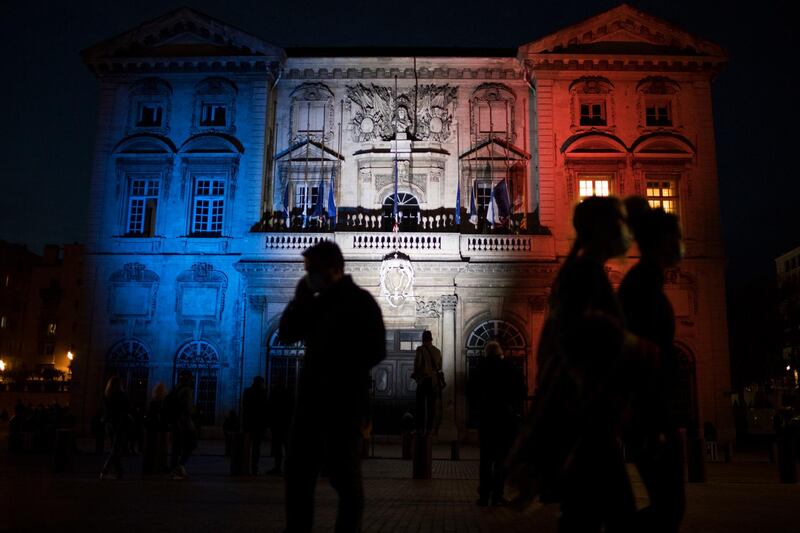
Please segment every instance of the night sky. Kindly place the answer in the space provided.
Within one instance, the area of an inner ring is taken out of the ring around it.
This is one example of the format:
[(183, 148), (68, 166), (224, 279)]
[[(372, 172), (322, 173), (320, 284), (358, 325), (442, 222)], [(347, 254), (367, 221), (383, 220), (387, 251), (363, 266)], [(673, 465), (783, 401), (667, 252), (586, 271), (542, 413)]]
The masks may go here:
[[(462, 0), (449, 2), (348, 2), (186, 1), (118, 0), (109, 2), (85, 0), (7, 0), (0, 2), (0, 39), (3, 55), (0, 78), (2, 125), (0, 132), (0, 239), (25, 243), (37, 253), (45, 243), (84, 241), (88, 187), (95, 134), (97, 82), (81, 62), (78, 51), (185, 4), (283, 47), (361, 46), (516, 47), (618, 5), (612, 1), (563, 2), (523, 2)], [(731, 63), (714, 83), (715, 114), (722, 213), (730, 282), (734, 285), (772, 274), (774, 257), (800, 244), (800, 217), (795, 206), (800, 195), (800, 179), (792, 163), (796, 160), (795, 127), (800, 111), (795, 84), (790, 82), (798, 47), (788, 2), (764, 1), (737, 8), (735, 2), (665, 1), (630, 1), (635, 6), (727, 48)]]

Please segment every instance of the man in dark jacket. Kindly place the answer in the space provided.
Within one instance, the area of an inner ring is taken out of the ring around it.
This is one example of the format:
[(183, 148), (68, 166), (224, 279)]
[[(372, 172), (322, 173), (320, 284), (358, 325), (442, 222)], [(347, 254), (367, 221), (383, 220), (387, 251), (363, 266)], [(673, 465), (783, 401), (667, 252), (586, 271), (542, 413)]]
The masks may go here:
[(478, 506), (495, 505), (505, 505), (504, 490), (506, 473), (504, 463), (515, 436), (519, 418), (521, 416), (526, 387), (522, 375), (509, 361), (505, 360), (501, 346), (496, 341), (490, 341), (485, 347), (484, 354), (470, 379), (469, 390), (472, 408), (477, 410), (479, 423), (479, 498), (477, 502)]
[(287, 532), (310, 532), (313, 524), (313, 499), (317, 477), (323, 465), (339, 498), (336, 532), (361, 532), (364, 497), (360, 466), (360, 447), (369, 412), (370, 369), (385, 358), (385, 331), (380, 309), (372, 296), (357, 286), (344, 272), (344, 260), (340, 250), (333, 242), (322, 241), (303, 252), (307, 274), (298, 284), (294, 298), (288, 305), (280, 321), (279, 332), (282, 342), (289, 344), (301, 341), (305, 344), (304, 366), (300, 374), (293, 423), (290, 431), (286, 467)]
[(249, 433), (251, 441), (250, 471), (252, 475), (258, 475), (260, 456), (260, 449), (268, 423), (267, 413), (268, 405), (264, 378), (260, 376), (255, 376), (251, 386), (245, 389), (242, 402), (243, 418), (243, 428), (246, 433)]

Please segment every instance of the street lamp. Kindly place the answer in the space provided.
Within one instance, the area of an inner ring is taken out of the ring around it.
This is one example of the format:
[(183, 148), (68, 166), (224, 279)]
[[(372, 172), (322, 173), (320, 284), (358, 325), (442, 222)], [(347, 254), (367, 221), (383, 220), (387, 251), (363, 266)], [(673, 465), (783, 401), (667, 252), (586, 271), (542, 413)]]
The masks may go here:
[(0, 372), (1, 372), (5, 371), (6, 365), (6, 364), (1, 358), (0, 361)]
[(70, 349), (67, 353), (67, 357), (69, 361), (73, 361), (74, 357), (74, 355), (72, 351)]

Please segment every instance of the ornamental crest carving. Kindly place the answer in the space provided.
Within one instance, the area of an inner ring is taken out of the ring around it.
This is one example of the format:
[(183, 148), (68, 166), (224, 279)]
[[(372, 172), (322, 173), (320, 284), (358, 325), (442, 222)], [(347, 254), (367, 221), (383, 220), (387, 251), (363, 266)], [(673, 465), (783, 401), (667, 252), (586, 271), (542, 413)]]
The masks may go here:
[(441, 301), (434, 299), (430, 300), (421, 298), (416, 298), (416, 316), (421, 317), (438, 318), (441, 314)]
[(347, 86), (348, 105), (351, 113), (350, 128), (355, 142), (387, 141), (394, 139), (397, 133), (406, 134), (410, 139), (443, 142), (450, 137), (455, 105), (457, 101), (457, 88), (446, 85), (424, 85), (396, 93), (392, 88), (386, 86), (357, 84), (353, 86)]
[(395, 251), (385, 256), (382, 262), (380, 272), (380, 281), (381, 295), (384, 296), (391, 307), (399, 307), (403, 305), (406, 300), (413, 297), (414, 271), (409, 256), (401, 252)]

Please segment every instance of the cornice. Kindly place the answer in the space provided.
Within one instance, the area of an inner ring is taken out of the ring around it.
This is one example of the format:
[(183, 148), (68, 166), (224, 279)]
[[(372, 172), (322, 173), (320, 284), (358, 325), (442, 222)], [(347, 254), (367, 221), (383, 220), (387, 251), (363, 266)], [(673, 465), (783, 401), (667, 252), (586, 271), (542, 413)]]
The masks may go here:
[(261, 56), (198, 56), (186, 58), (143, 57), (135, 58), (112, 57), (92, 59), (86, 62), (87, 66), (96, 76), (101, 77), (113, 75), (136, 74), (195, 73), (203, 73), (267, 74), (270, 79), (275, 79), (280, 71), (280, 62)]
[(707, 72), (714, 75), (721, 71), (727, 63), (727, 58), (716, 56), (661, 56), (649, 55), (591, 54), (548, 53), (544, 54), (533, 54), (525, 58), (526, 71), (530, 73), (532, 78), (536, 78), (536, 72), (549, 71), (630, 71), (657, 72)]
[(391, 80), (395, 79), (428, 80), (434, 79), (497, 80), (524, 80), (523, 71), (517, 66), (504, 68), (498, 67), (446, 68), (418, 68), (416, 78), (413, 68), (393, 68), (344, 66), (331, 68), (324, 68), (316, 66), (307, 68), (293, 67), (286, 67), (282, 78), (286, 80), (377, 79)]

